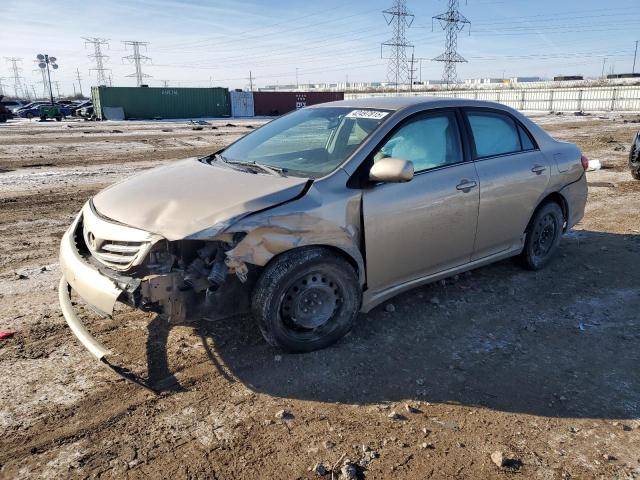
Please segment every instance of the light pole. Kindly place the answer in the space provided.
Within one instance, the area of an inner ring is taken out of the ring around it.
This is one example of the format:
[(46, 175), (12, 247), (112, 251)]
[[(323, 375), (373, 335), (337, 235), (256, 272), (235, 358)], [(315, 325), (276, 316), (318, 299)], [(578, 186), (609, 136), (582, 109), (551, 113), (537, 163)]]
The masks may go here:
[(55, 57), (51, 57), (47, 54), (38, 54), (36, 58), (37, 58), (39, 68), (44, 70), (46, 67), (49, 89), (51, 105), (54, 105), (54, 101), (51, 82), (50, 71), (49, 64), (54, 70), (58, 69), (58, 65), (56, 62), (57, 59)]

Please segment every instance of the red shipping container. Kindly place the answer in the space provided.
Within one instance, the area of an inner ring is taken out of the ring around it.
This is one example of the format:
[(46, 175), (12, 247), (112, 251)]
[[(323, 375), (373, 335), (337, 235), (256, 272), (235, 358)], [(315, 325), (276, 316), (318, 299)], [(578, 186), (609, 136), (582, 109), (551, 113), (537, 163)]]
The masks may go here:
[(273, 116), (282, 115), (291, 111), (307, 106), (334, 101), (344, 100), (344, 92), (254, 92), (254, 110), (256, 116)]

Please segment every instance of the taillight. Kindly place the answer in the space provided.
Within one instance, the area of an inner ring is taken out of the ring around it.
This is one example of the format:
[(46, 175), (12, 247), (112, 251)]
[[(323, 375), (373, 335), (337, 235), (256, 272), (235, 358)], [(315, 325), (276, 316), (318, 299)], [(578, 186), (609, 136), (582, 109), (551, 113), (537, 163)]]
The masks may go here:
[(581, 155), (581, 164), (582, 166), (585, 171), (587, 170), (589, 166), (589, 162), (588, 158), (584, 155)]

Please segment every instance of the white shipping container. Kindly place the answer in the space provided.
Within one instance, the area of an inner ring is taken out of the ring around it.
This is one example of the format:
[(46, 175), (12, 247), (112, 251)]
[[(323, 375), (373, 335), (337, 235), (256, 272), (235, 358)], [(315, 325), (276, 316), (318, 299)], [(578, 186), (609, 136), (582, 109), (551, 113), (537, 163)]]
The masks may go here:
[(231, 113), (233, 117), (254, 117), (254, 103), (253, 92), (244, 92), (230, 91)]

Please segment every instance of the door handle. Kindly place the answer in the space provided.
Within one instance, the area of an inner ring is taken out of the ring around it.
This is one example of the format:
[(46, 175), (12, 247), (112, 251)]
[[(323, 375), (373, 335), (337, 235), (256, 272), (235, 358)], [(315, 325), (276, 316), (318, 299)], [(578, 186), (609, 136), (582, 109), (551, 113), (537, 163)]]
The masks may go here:
[(536, 165), (530, 170), (538, 175), (542, 174), (545, 170), (546, 172), (546, 167), (541, 165)]
[(476, 187), (477, 186), (477, 182), (464, 179), (456, 187), (456, 189), (465, 192), (463, 193), (468, 193), (471, 189)]

